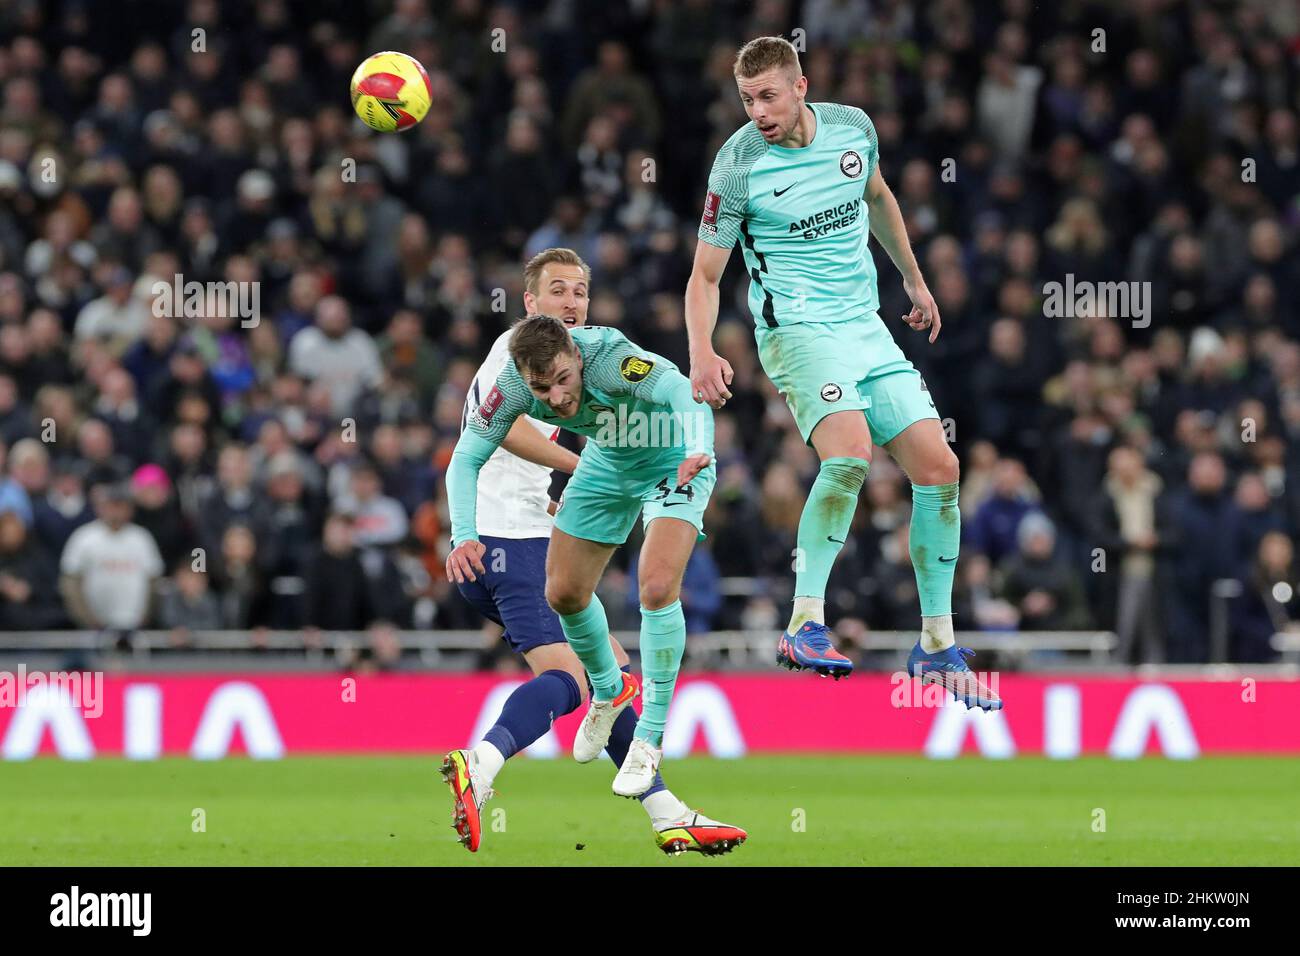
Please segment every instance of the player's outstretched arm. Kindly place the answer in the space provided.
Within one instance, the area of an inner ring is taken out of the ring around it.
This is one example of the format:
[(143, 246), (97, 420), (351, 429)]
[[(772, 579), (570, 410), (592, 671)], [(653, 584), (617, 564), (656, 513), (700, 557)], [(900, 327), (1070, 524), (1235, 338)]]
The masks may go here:
[(579, 456), (570, 450), (547, 438), (521, 416), (511, 427), (501, 445), (505, 450), (518, 457), (552, 470), (558, 470), (571, 475), (578, 464)]
[(910, 245), (902, 215), (896, 199), (877, 167), (868, 181), (866, 192), (871, 232), (881, 244), (902, 276), (905, 290), (913, 304), (913, 310), (902, 318), (915, 330), (930, 329), (929, 342), (933, 343), (940, 333), (941, 321), (938, 308), (924, 280)]
[(453, 549), (446, 563), (448, 580), (458, 583), (476, 580), (476, 574), (486, 573), (481, 561), (485, 548), (478, 540), (476, 517), (478, 479), (480, 470), (500, 445), (531, 402), (516, 374), (512, 382), (499, 379), (478, 408), (468, 417), (447, 469), (447, 493), (452, 526)]
[(485, 573), (481, 558), (486, 549), (478, 539), (476, 523), (477, 487), (480, 470), (498, 447), (498, 443), (488, 439), (467, 428), (461, 435), (454, 450), (446, 473), (447, 495), (452, 527), (453, 548), (446, 561), (447, 580), (457, 583), (476, 580), (476, 575)]
[(685, 322), (687, 330), (690, 360), (690, 384), (694, 401), (705, 402), (713, 408), (719, 408), (732, 396), (728, 388), (733, 378), (733, 371), (728, 362), (715, 352), (712, 345), (712, 336), (719, 312), (720, 281), (730, 256), (731, 247), (723, 248), (701, 240), (697, 244), (693, 269), (685, 292)]

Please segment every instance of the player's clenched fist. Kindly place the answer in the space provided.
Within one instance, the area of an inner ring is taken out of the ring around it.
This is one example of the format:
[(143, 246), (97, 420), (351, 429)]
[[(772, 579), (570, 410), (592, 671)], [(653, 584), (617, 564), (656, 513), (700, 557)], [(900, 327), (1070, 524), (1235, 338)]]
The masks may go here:
[(474, 571), (484, 575), (485, 569), (481, 560), (487, 548), (481, 542), (474, 540), (465, 540), (455, 547), (448, 556), (446, 563), (447, 580), (458, 583), (477, 580)]
[(733, 370), (727, 361), (714, 352), (691, 360), (690, 378), (693, 395), (697, 402), (704, 402), (716, 409), (721, 408), (732, 395), (728, 388), (733, 378)]
[(711, 457), (705, 453), (686, 457), (679, 465), (677, 472), (677, 487), (682, 488), (711, 463)]

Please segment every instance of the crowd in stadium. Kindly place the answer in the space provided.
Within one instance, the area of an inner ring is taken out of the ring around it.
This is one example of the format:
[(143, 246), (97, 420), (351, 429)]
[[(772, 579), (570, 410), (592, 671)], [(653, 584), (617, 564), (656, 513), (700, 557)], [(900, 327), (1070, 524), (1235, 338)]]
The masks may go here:
[[(1300, 517), (1300, 327), (1296, 228), (1300, 221), (1300, 21), (1287, 4), (1142, 1), (1117, 5), (878, 0), (639, 3), (333, 2), (140, 2), (125, 26), (111, 3), (8, 3), (0, 21), (0, 629), (173, 629), (302, 629), (308, 644), (323, 630), (479, 626), (442, 573), (447, 531), (442, 474), (459, 431), (465, 389), (488, 345), (522, 310), (522, 262), (546, 246), (571, 246), (592, 266), (589, 323), (611, 325), (687, 370), (683, 299), (710, 160), (745, 117), (730, 70), (737, 46), (756, 35), (798, 38), (810, 97), (863, 107), (879, 133), (881, 171), (896, 193), (944, 325), (933, 346), (897, 320), (909, 307), (896, 272), (877, 246), (883, 316), (925, 378), (962, 463), (963, 543), (955, 605), (958, 629), (1117, 630), (1121, 660), (1208, 661), (1220, 601), (1233, 660), (1272, 660), (1269, 636), (1288, 627), (1300, 599), (1294, 546)], [(818, 462), (758, 364), (737, 256), (727, 274), (716, 346), (735, 370), (734, 397), (716, 417), (718, 484), (682, 596), (691, 630), (780, 627), (788, 606), (795, 527)], [(879, 451), (828, 594), (829, 621), (844, 639), (917, 626), (917, 599), (906, 539), (910, 501), (905, 476)], [(434, 106), (415, 131), (383, 137), (364, 129), (348, 108), (348, 76), (365, 54), (400, 48), (428, 67)], [(154, 286), (182, 281), (258, 282), (259, 314), (167, 317)], [(1149, 282), (1147, 315), (1045, 314), (1044, 283)], [(635, 622), (634, 568), (619, 564), (602, 584), (613, 627)]]

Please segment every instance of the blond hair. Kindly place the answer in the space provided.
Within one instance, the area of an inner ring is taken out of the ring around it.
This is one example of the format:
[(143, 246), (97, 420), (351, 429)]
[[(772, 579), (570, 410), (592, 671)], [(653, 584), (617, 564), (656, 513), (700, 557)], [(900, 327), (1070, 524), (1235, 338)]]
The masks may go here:
[(529, 260), (524, 269), (524, 286), (526, 291), (534, 295), (538, 295), (538, 285), (543, 268), (549, 264), (562, 264), (580, 267), (583, 271), (585, 280), (590, 283), (591, 269), (578, 253), (571, 249), (562, 247), (552, 247), (540, 251)]
[(749, 79), (772, 69), (777, 68), (793, 73), (791, 79), (797, 79), (802, 73), (797, 51), (789, 41), (777, 36), (754, 38), (739, 49), (732, 69), (736, 78)]

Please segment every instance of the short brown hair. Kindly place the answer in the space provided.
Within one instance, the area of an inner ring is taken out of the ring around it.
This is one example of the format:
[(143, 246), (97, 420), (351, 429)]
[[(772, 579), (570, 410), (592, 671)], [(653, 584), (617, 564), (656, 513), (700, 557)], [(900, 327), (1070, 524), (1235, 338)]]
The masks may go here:
[(789, 41), (777, 36), (758, 37), (748, 42), (738, 51), (733, 68), (734, 77), (748, 79), (775, 68), (794, 71), (792, 79), (797, 79), (802, 73), (797, 51)]
[(531, 373), (544, 375), (549, 373), (556, 358), (562, 355), (573, 354), (576, 350), (567, 328), (560, 319), (543, 315), (531, 315), (517, 323), (509, 341), (509, 353), (521, 373), (526, 376)]
[(526, 291), (534, 295), (538, 295), (538, 285), (542, 270), (546, 265), (554, 263), (577, 266), (583, 270), (586, 281), (590, 283), (591, 272), (590, 268), (576, 251), (562, 247), (552, 247), (540, 251), (529, 260), (524, 269), (524, 286)]

